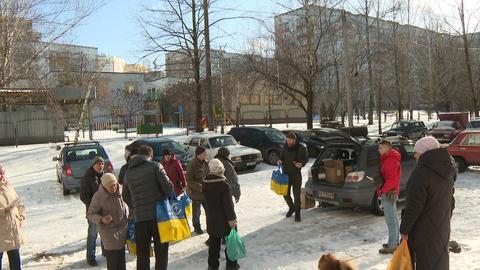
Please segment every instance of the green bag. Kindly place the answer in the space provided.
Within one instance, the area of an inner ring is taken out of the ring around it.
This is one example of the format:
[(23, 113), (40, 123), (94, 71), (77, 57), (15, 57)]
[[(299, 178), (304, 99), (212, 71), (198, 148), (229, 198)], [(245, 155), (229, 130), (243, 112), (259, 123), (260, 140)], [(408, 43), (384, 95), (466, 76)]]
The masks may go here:
[(231, 261), (236, 261), (245, 257), (246, 257), (246, 253), (245, 246), (243, 241), (235, 229), (232, 229), (230, 233), (226, 238), (226, 251), (228, 256)]

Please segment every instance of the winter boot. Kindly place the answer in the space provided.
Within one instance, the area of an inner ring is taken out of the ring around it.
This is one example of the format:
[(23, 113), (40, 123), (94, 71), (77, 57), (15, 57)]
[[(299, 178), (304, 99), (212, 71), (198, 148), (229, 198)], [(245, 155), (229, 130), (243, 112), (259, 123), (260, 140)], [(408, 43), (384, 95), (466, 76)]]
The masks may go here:
[(202, 227), (196, 227), (194, 230), (194, 231), (197, 235), (201, 235), (205, 232), (200, 228)]
[(287, 211), (286, 217), (289, 218), (293, 215), (294, 211), (292, 208), (289, 208), (288, 213)]
[(397, 248), (397, 246), (393, 247), (388, 247), (388, 244), (385, 248), (384, 246), (381, 250), (380, 248), (379, 253), (382, 254), (394, 254)]
[(300, 222), (301, 221), (300, 210), (296, 210), (295, 213), (295, 220), (296, 222)]

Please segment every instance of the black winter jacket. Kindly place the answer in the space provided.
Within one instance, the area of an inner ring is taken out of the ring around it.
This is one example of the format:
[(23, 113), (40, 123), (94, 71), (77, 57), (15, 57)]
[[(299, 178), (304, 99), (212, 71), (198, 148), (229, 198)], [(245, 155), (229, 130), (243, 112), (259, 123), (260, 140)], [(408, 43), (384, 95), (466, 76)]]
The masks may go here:
[(80, 187), (80, 191), (79, 193), (81, 201), (85, 204), (86, 208), (86, 210), (88, 210), (94, 194), (97, 192), (99, 187), (101, 183), (101, 178), (103, 174), (103, 171), (102, 173), (98, 173), (92, 168), (94, 167), (89, 167), (86, 172), (84, 176), (81, 180)]
[(228, 235), (231, 229), (227, 221), (236, 220), (236, 215), (234, 209), (234, 204), (232, 200), (232, 197), (229, 186), (223, 176), (209, 174), (204, 181), (202, 190), (205, 197), (204, 205), (205, 207), (207, 227), (207, 231), (210, 236), (221, 237)]
[(129, 167), (125, 174), (123, 189), (123, 197), (130, 209), (133, 209), (134, 217), (136, 222), (156, 220), (156, 203), (166, 198), (170, 198), (174, 195), (172, 185), (162, 166), (157, 162), (148, 160), (146, 156), (137, 156), (128, 162)]
[(402, 213), (402, 219), (400, 230), (401, 234), (408, 234), (409, 238), (408, 242), (411, 253), (415, 255), (416, 259), (416, 270), (445, 270), (449, 269), (449, 256), (448, 245), (450, 234), (450, 227), (453, 193), (454, 180), (456, 176), (456, 168), (454, 163), (446, 148), (441, 148), (425, 152), (420, 158), (417, 166), (410, 177), (407, 185), (405, 210)]
[(296, 145), (291, 148), (285, 142), (280, 158), (282, 162), (283, 169), (285, 173), (293, 175), (294, 174), (301, 174), (301, 170), (293, 165), (293, 161), (302, 163), (302, 167), (306, 165), (308, 161), (308, 155), (306, 147), (301, 144), (297, 141)]

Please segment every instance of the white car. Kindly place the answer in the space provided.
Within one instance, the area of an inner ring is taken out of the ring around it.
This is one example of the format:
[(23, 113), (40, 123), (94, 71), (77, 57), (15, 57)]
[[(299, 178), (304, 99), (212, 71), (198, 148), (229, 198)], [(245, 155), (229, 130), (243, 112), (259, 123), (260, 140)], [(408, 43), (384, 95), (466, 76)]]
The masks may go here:
[(229, 135), (217, 134), (198, 134), (189, 136), (184, 142), (187, 151), (194, 155), (196, 148), (200, 145), (207, 149), (207, 160), (212, 160), (217, 154), (220, 147), (227, 147), (230, 151), (231, 160), (234, 165), (235, 169), (247, 169), (251, 170), (255, 168), (257, 164), (261, 163), (263, 160), (261, 152), (259, 150), (240, 145), (233, 136)]

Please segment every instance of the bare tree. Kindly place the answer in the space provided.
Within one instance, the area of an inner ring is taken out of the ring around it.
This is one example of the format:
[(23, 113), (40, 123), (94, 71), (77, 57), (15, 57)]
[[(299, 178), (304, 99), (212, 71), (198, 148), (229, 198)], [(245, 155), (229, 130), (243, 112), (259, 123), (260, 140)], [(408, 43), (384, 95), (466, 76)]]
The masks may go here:
[(141, 112), (144, 108), (145, 95), (138, 90), (131, 91), (127, 89), (116, 88), (118, 89), (112, 89), (112, 93), (114, 110), (115, 114), (119, 115), (123, 115), (125, 132), (131, 121), (133, 121), (133, 117), (136, 113)]

